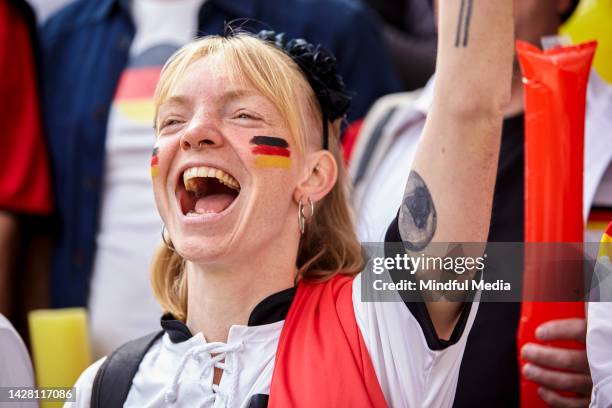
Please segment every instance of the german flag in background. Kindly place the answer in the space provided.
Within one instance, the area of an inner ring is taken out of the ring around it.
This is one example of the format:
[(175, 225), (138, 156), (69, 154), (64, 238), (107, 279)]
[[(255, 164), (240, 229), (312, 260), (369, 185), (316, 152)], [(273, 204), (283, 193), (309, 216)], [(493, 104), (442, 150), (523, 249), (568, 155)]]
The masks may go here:
[(114, 105), (125, 117), (133, 122), (149, 125), (152, 123), (154, 113), (153, 96), (164, 62), (179, 48), (175, 45), (167, 44), (160, 44), (147, 49), (141, 53), (131, 58), (128, 66), (123, 72), (119, 81), (113, 102)]

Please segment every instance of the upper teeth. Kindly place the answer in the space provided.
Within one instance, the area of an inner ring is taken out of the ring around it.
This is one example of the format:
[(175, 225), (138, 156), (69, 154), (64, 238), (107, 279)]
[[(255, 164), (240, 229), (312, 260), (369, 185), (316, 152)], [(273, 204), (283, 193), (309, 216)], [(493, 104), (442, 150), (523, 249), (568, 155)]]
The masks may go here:
[(237, 180), (233, 177), (227, 173), (219, 169), (203, 166), (198, 167), (192, 167), (185, 170), (183, 174), (183, 180), (185, 185), (188, 190), (193, 190), (194, 188), (192, 179), (196, 178), (209, 177), (216, 178), (223, 184), (240, 192), (240, 186)]

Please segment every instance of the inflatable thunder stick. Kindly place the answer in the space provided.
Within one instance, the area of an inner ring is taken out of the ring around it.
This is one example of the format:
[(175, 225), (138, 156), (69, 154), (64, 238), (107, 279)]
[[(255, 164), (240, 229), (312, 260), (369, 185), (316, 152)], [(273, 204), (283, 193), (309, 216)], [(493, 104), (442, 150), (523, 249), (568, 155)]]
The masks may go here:
[[(582, 276), (570, 276), (552, 265), (564, 265), (551, 259), (559, 256), (562, 245), (549, 243), (582, 243), (584, 226), (582, 209), (584, 154), (584, 129), (586, 89), (592, 60), (596, 46), (595, 41), (575, 46), (555, 48), (544, 52), (530, 44), (517, 41), (517, 52), (523, 75), (525, 110), (525, 262), (523, 286), (523, 301), (518, 336), (519, 355), (522, 346), (528, 342), (543, 343), (535, 338), (535, 330), (541, 324), (550, 320), (585, 316), (584, 303), (580, 301), (558, 301), (568, 299), (562, 291), (582, 286)], [(547, 406), (537, 393), (539, 385), (521, 376), (521, 407), (528, 408)], [(558, 347), (585, 348), (582, 344), (572, 341), (545, 342)], [(519, 356), (521, 370), (525, 363)]]

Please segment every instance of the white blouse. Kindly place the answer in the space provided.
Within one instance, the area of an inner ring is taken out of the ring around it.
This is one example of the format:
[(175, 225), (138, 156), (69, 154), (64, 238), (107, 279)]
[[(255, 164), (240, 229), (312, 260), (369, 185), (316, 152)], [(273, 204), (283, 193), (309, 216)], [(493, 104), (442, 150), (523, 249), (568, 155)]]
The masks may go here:
[[(231, 326), (227, 343), (207, 343), (204, 335), (200, 333), (178, 342), (173, 341), (173, 334), (167, 331), (148, 351), (140, 364), (124, 407), (236, 407), (247, 408), (256, 394), (269, 394), (277, 345), (284, 320), (272, 323), (254, 326)], [(460, 331), (455, 343), (432, 350), (428, 344), (439, 340), (428, 338), (421, 312), (418, 319), (403, 302), (361, 302), (361, 274), (354, 279), (352, 296), (355, 316), (389, 407), (452, 407), (461, 361), (469, 331), (473, 323), (478, 304), (474, 303), (463, 312), (469, 314), (463, 326), (456, 329)], [(89, 408), (93, 380), (104, 359), (101, 359), (84, 371), (76, 384), (77, 402), (65, 404), (67, 408)], [(222, 369), (223, 375), (218, 385), (213, 384), (213, 366)]]

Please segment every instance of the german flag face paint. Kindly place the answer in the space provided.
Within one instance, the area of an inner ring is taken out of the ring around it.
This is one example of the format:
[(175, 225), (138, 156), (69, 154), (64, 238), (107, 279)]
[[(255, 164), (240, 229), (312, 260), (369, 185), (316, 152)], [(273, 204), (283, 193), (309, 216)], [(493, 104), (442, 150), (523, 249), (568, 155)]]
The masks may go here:
[(158, 146), (153, 149), (151, 160), (150, 167), (151, 176), (154, 177), (157, 175), (158, 171)]
[(251, 151), (256, 157), (256, 167), (290, 168), (291, 163), (289, 145), (284, 139), (278, 137), (266, 136), (256, 136), (251, 139), (250, 143), (254, 146)]

